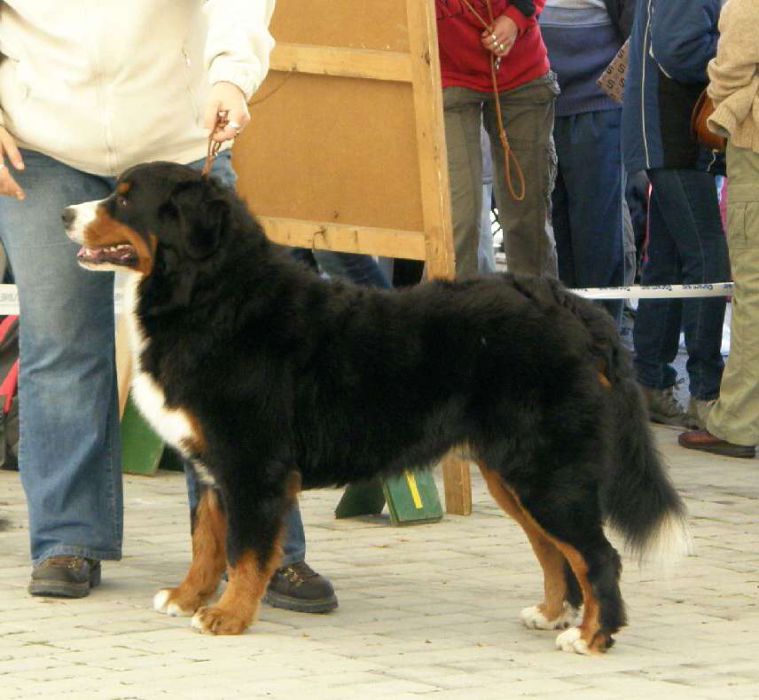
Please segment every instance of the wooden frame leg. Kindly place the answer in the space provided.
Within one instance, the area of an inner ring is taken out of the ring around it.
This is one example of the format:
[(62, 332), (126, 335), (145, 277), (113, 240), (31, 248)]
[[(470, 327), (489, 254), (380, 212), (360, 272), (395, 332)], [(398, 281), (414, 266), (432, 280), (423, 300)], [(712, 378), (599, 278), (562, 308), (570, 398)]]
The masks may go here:
[(451, 453), (442, 460), (442, 469), (444, 481), (446, 512), (461, 515), (470, 515), (472, 511), (471, 479), (469, 462), (458, 457)]

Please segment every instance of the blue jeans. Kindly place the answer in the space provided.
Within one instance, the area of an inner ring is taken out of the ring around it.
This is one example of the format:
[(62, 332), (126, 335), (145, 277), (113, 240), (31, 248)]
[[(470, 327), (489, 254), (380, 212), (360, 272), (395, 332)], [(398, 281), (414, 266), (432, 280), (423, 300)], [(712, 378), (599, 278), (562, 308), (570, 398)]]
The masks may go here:
[[(722, 228), (714, 177), (707, 173), (694, 170), (654, 169), (647, 172), (652, 185), (649, 228), (648, 257), (642, 273), (642, 285), (692, 284), (729, 281), (730, 275), (726, 240)], [(724, 364), (720, 351), (726, 302), (724, 297), (681, 299), (640, 299), (634, 329), (635, 367), (639, 382), (649, 388), (664, 389), (674, 385), (678, 377), (671, 364), (677, 355), (681, 328), (684, 335), (688, 357), (686, 368), (688, 373), (691, 396), (702, 401), (717, 398)]]
[[(560, 117), (556, 118), (553, 132), (558, 160), (558, 171), (552, 198), (552, 218), (557, 251), (559, 276), (562, 282), (570, 288), (623, 286), (624, 280), (623, 210), (624, 200), (624, 175), (621, 152), (621, 110), (613, 109)], [(603, 305), (617, 322), (621, 321), (622, 300), (603, 301)]]
[(344, 277), (359, 285), (388, 289), (392, 286), (383, 271), (372, 256), (360, 254), (319, 250), (313, 250), (313, 254), (320, 268), (332, 277)]
[[(118, 406), (114, 343), (113, 274), (94, 274), (78, 266), (76, 259), (77, 245), (68, 240), (63, 231), (60, 214), (66, 206), (107, 197), (114, 187), (115, 179), (84, 173), (37, 152), (23, 151), (26, 168), (13, 174), (26, 193), (25, 202), (0, 196), (0, 234), (12, 267), (19, 293), (21, 369), (19, 383), (21, 440), (19, 454), (20, 473), (28, 504), (31, 553), (33, 564), (55, 555), (72, 555), (100, 559), (120, 559), (123, 533), (123, 504)], [(213, 173), (231, 184), (234, 180), (228, 151), (219, 155)], [(299, 514), (296, 508), (288, 523), (288, 531), (296, 539), (295, 546), (306, 551)], [(192, 166), (202, 167), (202, 160)]]

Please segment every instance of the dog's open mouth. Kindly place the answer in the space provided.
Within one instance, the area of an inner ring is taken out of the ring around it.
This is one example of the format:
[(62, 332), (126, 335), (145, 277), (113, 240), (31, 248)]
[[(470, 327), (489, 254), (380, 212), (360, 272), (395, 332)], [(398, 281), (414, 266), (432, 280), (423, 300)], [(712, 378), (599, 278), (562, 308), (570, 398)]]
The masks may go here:
[(138, 257), (136, 249), (131, 245), (127, 243), (123, 243), (115, 245), (93, 248), (83, 246), (77, 254), (77, 258), (79, 262), (91, 265), (101, 265), (108, 264), (126, 267), (134, 267), (138, 261)]

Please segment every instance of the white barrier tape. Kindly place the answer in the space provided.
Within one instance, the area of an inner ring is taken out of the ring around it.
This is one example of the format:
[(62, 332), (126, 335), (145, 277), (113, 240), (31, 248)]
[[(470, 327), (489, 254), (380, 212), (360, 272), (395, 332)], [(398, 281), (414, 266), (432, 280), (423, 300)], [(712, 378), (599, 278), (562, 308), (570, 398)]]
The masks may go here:
[(723, 282), (721, 283), (674, 285), (640, 286), (597, 288), (580, 288), (571, 290), (577, 295), (589, 299), (598, 300), (621, 299), (657, 299), (732, 296), (734, 288), (733, 282)]
[[(571, 290), (576, 294), (585, 298), (595, 300), (611, 299), (674, 298), (708, 297), (713, 296), (730, 296), (733, 292), (733, 282), (687, 285), (639, 286), (599, 288), (584, 288)], [(18, 314), (19, 310), (16, 286), (11, 284), (0, 284), (0, 315)], [(123, 296), (122, 290), (118, 288), (114, 292), (115, 312), (120, 314)]]

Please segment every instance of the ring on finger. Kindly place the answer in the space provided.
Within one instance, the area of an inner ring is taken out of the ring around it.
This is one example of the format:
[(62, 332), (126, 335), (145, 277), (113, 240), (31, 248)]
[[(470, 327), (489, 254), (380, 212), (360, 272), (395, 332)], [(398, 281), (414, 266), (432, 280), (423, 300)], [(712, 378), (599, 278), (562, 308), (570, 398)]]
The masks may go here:
[(242, 127), (239, 123), (232, 121), (230, 121), (227, 125), (227, 127), (235, 131), (240, 131)]
[(501, 43), (498, 43), (496, 46), (497, 50), (502, 52), (505, 51), (506, 47), (505, 44)]

